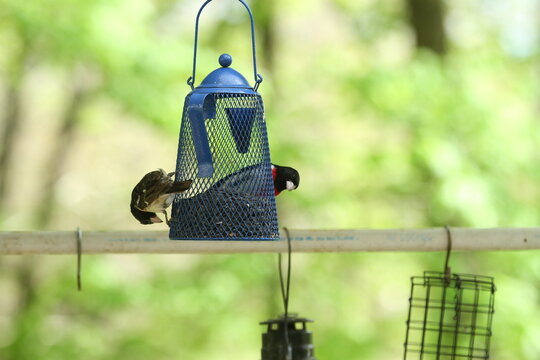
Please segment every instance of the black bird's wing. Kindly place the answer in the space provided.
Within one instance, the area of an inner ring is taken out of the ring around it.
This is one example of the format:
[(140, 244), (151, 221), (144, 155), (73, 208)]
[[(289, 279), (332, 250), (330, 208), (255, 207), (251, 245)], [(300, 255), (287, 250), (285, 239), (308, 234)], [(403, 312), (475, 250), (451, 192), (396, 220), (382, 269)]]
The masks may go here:
[(192, 180), (179, 181), (177, 182), (173, 181), (171, 177), (174, 173), (167, 174), (160, 170), (156, 170), (145, 175), (132, 191), (132, 203), (139, 209), (143, 210), (159, 199), (162, 196), (166, 194), (172, 194), (186, 191), (192, 185)]
[(159, 170), (148, 172), (134, 188), (132, 194), (132, 201), (135, 207), (139, 209), (144, 209), (157, 200), (159, 196), (164, 194), (170, 185), (169, 184), (170, 177), (164, 177), (162, 172)]

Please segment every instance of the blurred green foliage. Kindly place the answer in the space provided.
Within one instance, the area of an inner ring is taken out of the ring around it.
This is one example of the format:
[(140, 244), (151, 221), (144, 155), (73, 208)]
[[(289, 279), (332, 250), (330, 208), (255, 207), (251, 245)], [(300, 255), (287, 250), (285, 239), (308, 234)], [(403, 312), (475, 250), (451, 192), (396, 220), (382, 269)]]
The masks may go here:
[[(260, 88), (265, 104), (273, 162), (296, 167), (303, 177), (299, 190), (278, 197), (280, 224), (295, 228), (382, 228), (450, 226), (537, 226), (540, 218), (538, 40), (540, 33), (538, 7), (532, 0), (445, 1), (449, 50), (445, 57), (415, 48), (405, 1), (316, 1), (252, 0), (257, 30), (259, 71), (265, 79)], [(54, 191), (50, 222), (44, 224), (45, 229), (141, 229), (126, 209), (132, 185), (150, 168), (173, 167), (183, 98), (190, 91), (185, 81), (191, 73), (194, 17), (202, 1), (180, 0), (41, 1), (0, 0), (0, 96), (14, 89), (21, 109), (17, 142), (9, 169), (9, 188), (0, 217), (0, 230), (35, 229), (40, 223), (32, 216), (43, 192)], [(257, 323), (282, 312), (274, 255), (163, 256), (84, 256), (83, 293), (75, 292), (73, 259), (65, 257), (0, 257), (0, 359), (259, 359), (261, 326)], [(443, 254), (294, 254), (290, 309), (313, 319), (314, 340), (318, 359), (396, 359), (402, 356), (410, 276), (443, 268)], [(537, 252), (457, 253), (452, 258), (453, 271), (495, 276), (498, 288), (491, 359), (532, 359), (540, 357), (537, 335), (540, 331), (540, 263)], [(197, 80), (216, 67), (221, 52), (232, 53), (234, 66), (252, 80), (247, 15), (235, 1), (214, 1), (202, 16)], [(75, 115), (74, 139), (64, 151), (67, 156), (49, 190), (40, 181), (51, 170), (44, 159), (63, 132), (55, 133), (76, 91), (86, 94)], [(7, 95), (0, 110), (9, 108)]]

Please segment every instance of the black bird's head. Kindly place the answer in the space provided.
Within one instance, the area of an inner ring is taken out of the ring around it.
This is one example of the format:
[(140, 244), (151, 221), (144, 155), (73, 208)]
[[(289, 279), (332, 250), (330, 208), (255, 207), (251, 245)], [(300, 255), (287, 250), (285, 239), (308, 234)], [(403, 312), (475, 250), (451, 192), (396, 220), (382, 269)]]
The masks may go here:
[(293, 168), (289, 167), (272, 164), (272, 174), (274, 182), (275, 195), (277, 195), (282, 191), (286, 189), (290, 191), (294, 190), (299, 186), (300, 178), (298, 171)]
[(141, 224), (146, 225), (164, 222), (153, 212), (148, 212), (142, 211), (135, 207), (132, 202), (130, 209), (131, 207), (131, 212), (133, 215)]

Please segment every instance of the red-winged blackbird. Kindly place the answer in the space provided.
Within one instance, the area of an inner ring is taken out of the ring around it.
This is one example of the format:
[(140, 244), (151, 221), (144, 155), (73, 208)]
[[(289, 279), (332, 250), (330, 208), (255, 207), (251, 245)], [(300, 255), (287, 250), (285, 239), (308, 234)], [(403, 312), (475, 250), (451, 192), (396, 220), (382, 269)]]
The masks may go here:
[(145, 175), (134, 188), (132, 192), (130, 208), (133, 215), (141, 224), (150, 224), (163, 222), (155, 213), (162, 212), (165, 216), (166, 222), (169, 226), (169, 220), (167, 215), (166, 208), (170, 206), (174, 199), (174, 195), (188, 190), (192, 184), (192, 180), (178, 181), (174, 181), (171, 177), (176, 173), (166, 173), (162, 168)]
[(300, 178), (298, 171), (290, 167), (276, 165), (272, 163), (272, 175), (274, 182), (274, 188), (276, 197), (282, 191), (286, 189), (290, 191), (294, 190), (299, 186)]

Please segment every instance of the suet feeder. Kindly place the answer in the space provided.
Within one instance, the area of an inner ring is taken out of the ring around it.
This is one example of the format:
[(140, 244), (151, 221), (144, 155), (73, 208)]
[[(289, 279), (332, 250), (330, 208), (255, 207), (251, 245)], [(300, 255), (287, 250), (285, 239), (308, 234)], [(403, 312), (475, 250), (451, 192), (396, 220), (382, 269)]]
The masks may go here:
[(262, 343), (261, 356), (262, 360), (282, 360), (286, 359), (295, 360), (317, 360), (314, 356), (314, 348), (312, 340), (312, 332), (307, 329), (307, 323), (314, 321), (309, 319), (299, 317), (289, 314), (288, 318), (284, 316), (260, 322), (261, 325), (267, 325), (267, 332), (262, 335)]
[(176, 168), (176, 180), (193, 179), (190, 190), (176, 196), (173, 206), (169, 237), (173, 239), (254, 240), (271, 240), (279, 238), (279, 231), (263, 102), (257, 90), (263, 78), (257, 73), (253, 16), (247, 4), (240, 0), (250, 16), (253, 63), (255, 83), (252, 87), (244, 76), (230, 67), (233, 58), (226, 53), (219, 57), (220, 67), (209, 74), (198, 86), (194, 87), (196, 69), (198, 29), (199, 18), (203, 9), (212, 0), (208, 0), (201, 6), (196, 19), (193, 73), (187, 82), (193, 90), (186, 96), (181, 125)]
[(477, 359), (489, 359), (489, 355), (492, 321), (494, 310), (494, 298), (495, 286), (492, 277), (463, 274), (454, 274), (438, 272), (425, 272), (424, 276), (412, 277), (411, 295), (409, 299), (410, 305), (408, 316), (404, 360), (420, 359), (424, 360)]

